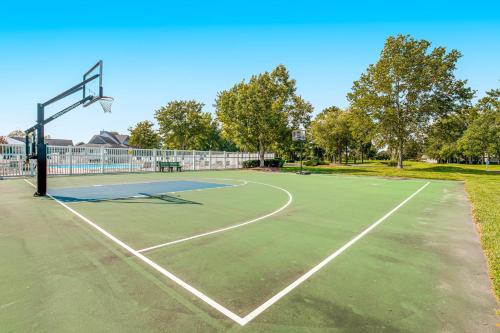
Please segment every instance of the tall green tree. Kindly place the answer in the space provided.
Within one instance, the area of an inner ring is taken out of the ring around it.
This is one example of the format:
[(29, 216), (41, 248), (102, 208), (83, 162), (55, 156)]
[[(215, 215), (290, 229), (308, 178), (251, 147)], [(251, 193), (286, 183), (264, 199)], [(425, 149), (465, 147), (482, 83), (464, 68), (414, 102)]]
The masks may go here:
[(468, 107), (456, 112), (439, 116), (428, 128), (425, 146), (425, 153), (430, 157), (435, 159), (439, 162), (456, 162), (462, 157), (462, 152), (458, 145), (458, 141), (463, 135), (467, 128), (474, 119), (475, 109)]
[(346, 151), (346, 164), (347, 162), (347, 154), (349, 145), (352, 143), (352, 137), (350, 125), (350, 117), (349, 113), (335, 106), (333, 106), (325, 109), (317, 115), (315, 119), (311, 122), (310, 131), (312, 138), (314, 144), (325, 151), (326, 155), (334, 162), (337, 162), (337, 157), (340, 163), (341, 162), (342, 156), (342, 152)]
[(300, 96), (293, 96), (289, 111), (289, 124), (285, 127), (283, 127), (283, 133), (281, 133), (281, 139), (275, 144), (271, 146), (271, 149), (279, 155), (277, 156), (287, 156), (292, 159), (302, 147), (306, 153), (310, 149), (307, 143), (296, 142), (292, 140), (292, 130), (302, 128), (306, 129), (310, 126), (311, 120), (311, 115), (314, 109), (311, 103), (305, 100)]
[(375, 125), (372, 118), (368, 114), (362, 110), (351, 108), (349, 114), (349, 125), (353, 142), (354, 142), (360, 153), (362, 164), (364, 161), (364, 157), (366, 149), (371, 146), (371, 142), (374, 136)]
[(475, 107), (477, 114), (462, 136), (458, 141), (458, 145), (465, 154), (470, 157), (474, 156), (481, 157), (483, 161), (485, 157), (493, 156), (500, 157), (500, 89), (496, 89), (487, 92), (485, 97), (479, 100)]
[(217, 131), (217, 125), (212, 118), (210, 113), (202, 111), (204, 104), (193, 100), (186, 101), (182, 100), (177, 100), (169, 102), (166, 106), (155, 111), (155, 117), (160, 127), (159, 132), (163, 142), (163, 146), (170, 149), (192, 150), (207, 150), (217, 146), (215, 131)]
[(243, 81), (235, 85), (230, 89), (218, 93), (215, 104), (217, 117), (222, 126), (222, 135), (235, 143), (238, 148), (259, 151), (260, 166), (264, 166), (264, 154), (266, 150), (280, 145), (283, 141), (287, 140), (293, 126), (297, 126), (313, 108), (305, 107), (301, 100), (295, 98), (295, 80), (291, 79), (285, 66), (279, 65), (271, 72), (265, 72), (261, 74), (252, 76), (248, 82)]
[(457, 80), (454, 75), (457, 60), (462, 56), (456, 49), (449, 52), (443, 47), (431, 48), (431, 43), (425, 40), (417, 40), (409, 36), (398, 35), (387, 39), (379, 59), (376, 64), (370, 65), (358, 80), (354, 82), (348, 98), (353, 108), (364, 111), (377, 125), (377, 132), (381, 139), (396, 152), (397, 164), (398, 169), (403, 167), (403, 156), (405, 145), (408, 141), (423, 135), (432, 117), (446, 113), (453, 109), (461, 107), (469, 101), (473, 91), (466, 87), (466, 81)]
[(154, 128), (154, 124), (151, 122), (146, 120), (138, 123), (134, 126), (128, 129), (130, 133), (129, 141), (129, 145), (135, 147), (145, 149), (151, 149), (160, 147), (161, 138), (157, 132)]

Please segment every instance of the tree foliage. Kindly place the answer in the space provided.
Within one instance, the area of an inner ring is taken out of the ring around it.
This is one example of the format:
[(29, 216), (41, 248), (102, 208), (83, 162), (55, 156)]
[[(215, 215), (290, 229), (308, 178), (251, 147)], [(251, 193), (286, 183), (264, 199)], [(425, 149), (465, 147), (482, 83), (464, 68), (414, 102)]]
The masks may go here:
[(144, 149), (151, 149), (160, 147), (160, 136), (154, 128), (154, 124), (151, 122), (146, 120), (138, 123), (135, 126), (128, 129), (130, 133), (129, 144), (131, 146)]
[(295, 95), (295, 80), (291, 79), (285, 66), (279, 65), (271, 72), (265, 72), (261, 74), (252, 76), (248, 82), (243, 81), (224, 91), (218, 93), (215, 104), (217, 116), (222, 126), (222, 135), (235, 143), (238, 148), (248, 150), (257, 150), (259, 154), (260, 164), (264, 166), (264, 152), (272, 147), (278, 147), (284, 142), (289, 142), (290, 131), (293, 127), (305, 122), (313, 107)]
[(346, 152), (353, 139), (351, 130), (350, 115), (348, 111), (345, 111), (335, 106), (333, 106), (325, 109), (313, 120), (310, 127), (310, 131), (314, 144), (324, 150), (326, 155), (334, 162), (341, 159), (342, 150)]
[(218, 148), (217, 135), (218, 128), (216, 122), (212, 119), (211, 114), (202, 110), (205, 104), (192, 100), (186, 101), (180, 100), (176, 100), (168, 103), (167, 105), (156, 110), (155, 117), (160, 127), (159, 132), (163, 142), (163, 146), (170, 149), (193, 150), (206, 150)]
[(25, 136), (25, 132), (21, 130), (15, 130), (11, 132), (6, 136), (11, 137), (23, 137)]
[(357, 81), (353, 83), (352, 91), (348, 94), (348, 98), (354, 108), (364, 112), (373, 119), (377, 127), (377, 132), (384, 142), (397, 152), (397, 164), (398, 168), (403, 168), (403, 156), (405, 144), (416, 137), (423, 135), (432, 117), (449, 112), (462, 106), (468, 102), (472, 94), (465, 81), (457, 80), (454, 75), (457, 60), (462, 55), (454, 49), (447, 53), (445, 47), (437, 47), (431, 50), (431, 43), (425, 40), (417, 40), (409, 36), (398, 35), (387, 39), (379, 59), (376, 64), (370, 65)]
[(373, 138), (375, 134), (375, 125), (373, 120), (367, 113), (362, 110), (354, 108), (349, 109), (349, 127), (351, 132), (351, 136), (353, 144), (353, 148), (359, 151), (362, 162), (366, 153), (368, 148), (371, 147), (371, 143)]
[(476, 114), (473, 120), (467, 128), (462, 136), (458, 141), (458, 145), (463, 152), (469, 156), (479, 156), (483, 158), (492, 155), (500, 157), (500, 89), (496, 89), (487, 92), (486, 96), (478, 101), (475, 107)]

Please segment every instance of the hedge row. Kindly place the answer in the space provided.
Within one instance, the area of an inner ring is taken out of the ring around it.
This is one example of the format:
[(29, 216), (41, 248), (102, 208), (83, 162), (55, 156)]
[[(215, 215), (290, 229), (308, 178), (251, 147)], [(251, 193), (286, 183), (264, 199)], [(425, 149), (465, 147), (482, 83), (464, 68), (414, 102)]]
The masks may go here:
[[(284, 160), (275, 158), (277, 159), (268, 159), (264, 160), (264, 166), (267, 167), (283, 167), (284, 163)], [(243, 168), (255, 168), (260, 166), (260, 161), (258, 160), (246, 160), (248, 161), (243, 161)]]

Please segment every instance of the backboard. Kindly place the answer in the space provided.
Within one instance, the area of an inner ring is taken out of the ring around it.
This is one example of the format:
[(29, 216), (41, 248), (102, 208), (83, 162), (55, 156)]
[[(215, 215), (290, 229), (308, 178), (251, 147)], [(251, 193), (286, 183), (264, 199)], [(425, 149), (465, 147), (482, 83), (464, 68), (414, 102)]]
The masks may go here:
[(83, 76), (83, 81), (84, 81), (98, 75), (98, 78), (87, 83), (83, 85), (83, 97), (84, 99), (90, 96), (92, 96), (91, 100), (83, 105), (84, 107), (88, 106), (103, 97), (104, 97), (103, 92), (102, 80), (103, 68), (103, 64), (102, 59), (89, 69)]
[(292, 130), (292, 140), (295, 141), (305, 141), (305, 130), (303, 129)]

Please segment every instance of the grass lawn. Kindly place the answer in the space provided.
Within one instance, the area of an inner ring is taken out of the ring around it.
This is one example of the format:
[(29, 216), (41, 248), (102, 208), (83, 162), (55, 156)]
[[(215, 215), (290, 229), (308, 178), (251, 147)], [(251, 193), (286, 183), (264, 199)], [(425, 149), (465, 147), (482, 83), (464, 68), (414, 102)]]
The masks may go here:
[[(490, 274), (497, 299), (500, 299), (500, 165), (490, 165), (487, 173), (484, 165), (436, 164), (432, 164), (420, 162), (405, 162), (403, 170), (387, 166), (385, 162), (369, 161), (364, 164), (307, 167), (303, 169), (316, 173), (333, 174), (349, 174), (358, 175), (436, 179), (464, 181), (465, 187), (473, 206), (473, 212), (481, 237), (482, 246), (488, 261)], [(285, 167), (282, 171), (298, 171), (299, 167)]]

